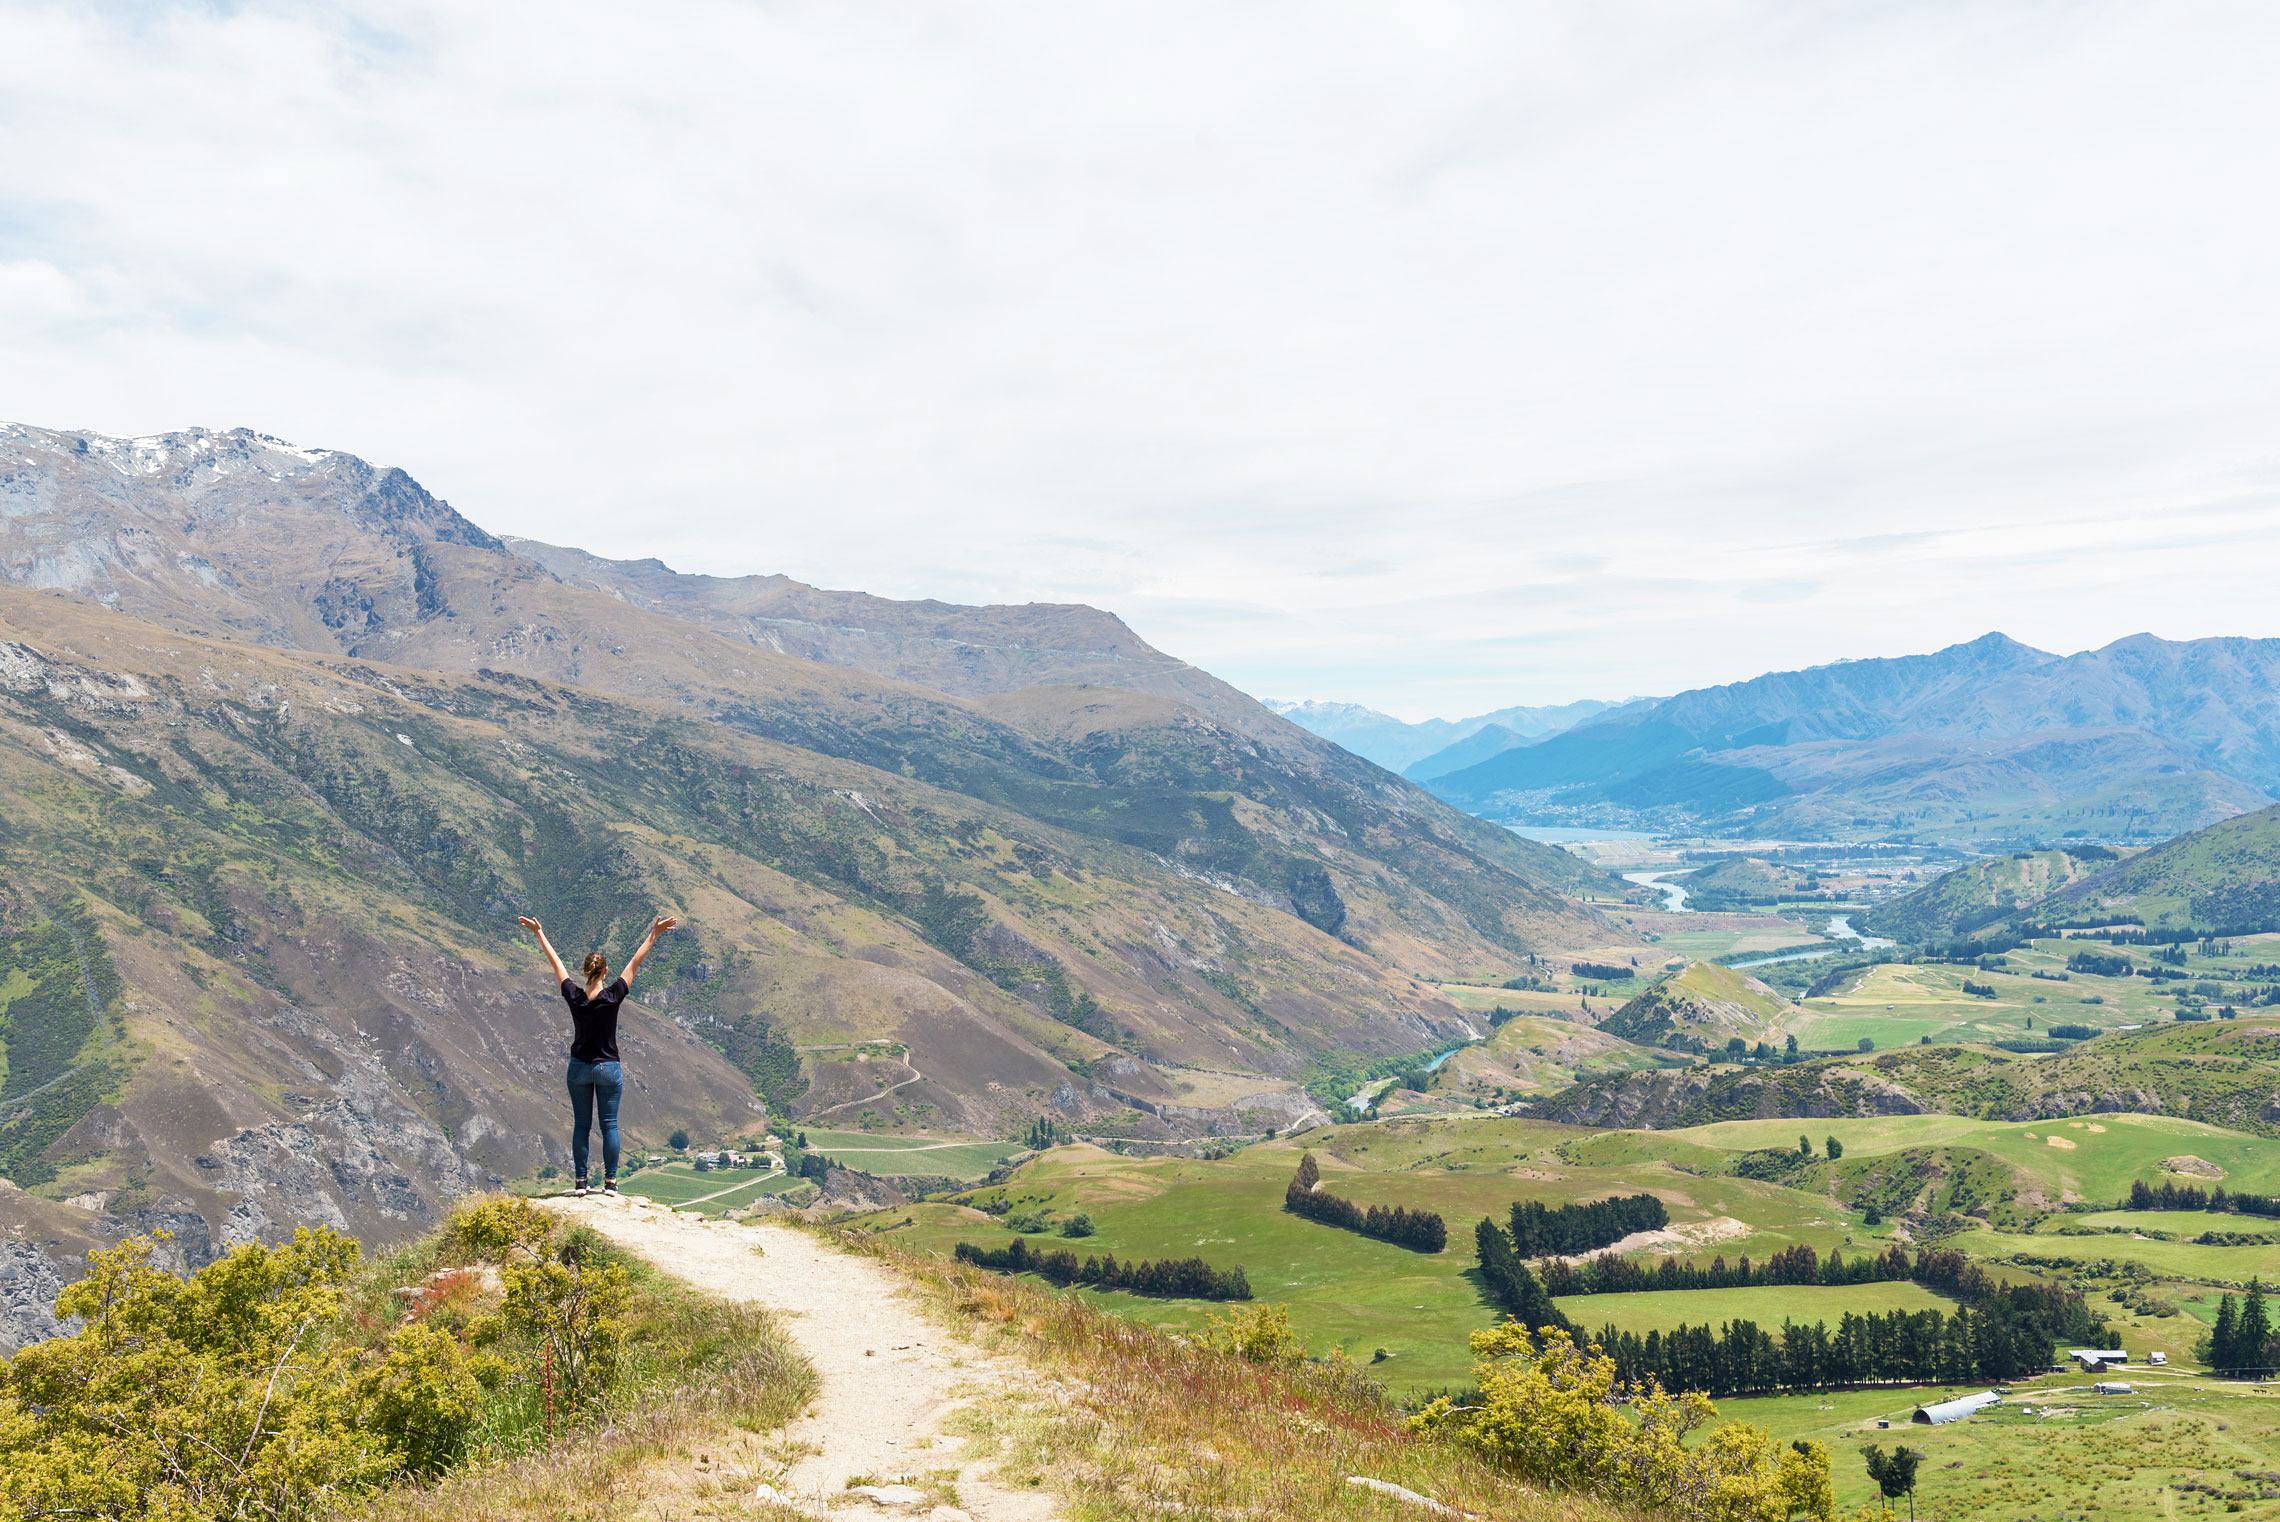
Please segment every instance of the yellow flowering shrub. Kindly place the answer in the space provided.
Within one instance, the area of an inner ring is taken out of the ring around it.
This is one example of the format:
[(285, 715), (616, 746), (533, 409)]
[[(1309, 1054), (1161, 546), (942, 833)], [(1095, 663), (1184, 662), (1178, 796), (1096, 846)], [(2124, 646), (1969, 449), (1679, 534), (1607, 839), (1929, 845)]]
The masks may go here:
[(1460, 1406), (1444, 1396), (1413, 1418), (1418, 1430), (1448, 1434), (1497, 1466), (1533, 1482), (1622, 1499), (1642, 1510), (1702, 1522), (1781, 1522), (1798, 1514), (1830, 1522), (1834, 1506), (1827, 1452), (1814, 1443), (1780, 1447), (1760, 1428), (1734, 1423), (1715, 1425), (1716, 1407), (1698, 1392), (1674, 1396), (1655, 1385), (1620, 1387), (1612, 1360), (1551, 1326), (1534, 1333), (1514, 1320), (1473, 1334), (1478, 1402)]

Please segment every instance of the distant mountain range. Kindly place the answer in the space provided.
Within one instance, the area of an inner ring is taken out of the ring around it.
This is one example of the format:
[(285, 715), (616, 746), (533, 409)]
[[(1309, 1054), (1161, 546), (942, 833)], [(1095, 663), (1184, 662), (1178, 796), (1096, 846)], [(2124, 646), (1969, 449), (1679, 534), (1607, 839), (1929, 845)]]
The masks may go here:
[(1268, 699), (1265, 705), (1290, 721), (1392, 771), (1421, 782), (1476, 763), (1507, 750), (1540, 740), (1586, 722), (1653, 700), (1634, 698), (1620, 705), (1591, 699), (1544, 707), (1515, 706), (1458, 720), (1433, 719), (1411, 724), (1358, 704), (1314, 700), (1296, 701)]
[(1611, 712), (1429, 779), (1433, 792), (1477, 814), (1506, 821), (1615, 823), (1811, 839), (1896, 838), (1983, 848), (2045, 840), (2158, 841), (2269, 803), (2280, 790), (2280, 641), (2224, 637), (2174, 643), (2142, 634), (2068, 657), (2037, 650), (1997, 633), (1927, 655), (1846, 662), (1692, 691)]
[(514, 915), (536, 911), (566, 954), (600, 946), (621, 959), (655, 908), (687, 915), (636, 988), (628, 1135), (652, 1145), (674, 1128), (733, 1138), (776, 1114), (1005, 1134), (1043, 1115), (1074, 1131), (1143, 1138), (1276, 1128), (1311, 1110), (1296, 1080), (1357, 1059), (1425, 1051), (1473, 1028), (1426, 979), (1511, 977), (1534, 952), (1605, 944), (1613, 928), (1574, 897), (1613, 886), (1585, 863), (1468, 815), (1265, 709), (1094, 608), (900, 603), (768, 577), (713, 579), (490, 534), (400, 471), (240, 430), (125, 439), (0, 424), (0, 1346), (83, 1248), (163, 1225), (186, 1262), (318, 1219), (378, 1237), (420, 1228), (453, 1192), (563, 1163), (562, 1012)]

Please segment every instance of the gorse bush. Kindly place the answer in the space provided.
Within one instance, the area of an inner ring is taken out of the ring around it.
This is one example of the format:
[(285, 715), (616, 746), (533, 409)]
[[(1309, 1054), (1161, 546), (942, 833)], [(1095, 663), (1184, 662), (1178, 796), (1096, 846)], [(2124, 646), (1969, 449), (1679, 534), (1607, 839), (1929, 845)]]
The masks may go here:
[(154, 1266), (146, 1237), (90, 1254), (89, 1273), (59, 1296), (58, 1313), (82, 1319), (80, 1332), (29, 1347), (0, 1369), (0, 1516), (300, 1518), (404, 1474), (431, 1472), (454, 1459), (489, 1381), (505, 1373), (495, 1362), (478, 1364), (457, 1339), (412, 1324), (369, 1344), (337, 1335), (358, 1244), (327, 1229), (303, 1229), (279, 1248), (242, 1245), (185, 1282)]
[(1478, 1396), (1461, 1407), (1446, 1397), (1435, 1399), (1413, 1421), (1418, 1431), (1450, 1436), (1499, 1468), (1534, 1483), (1596, 1494), (1635, 1507), (1642, 1513), (1694, 1522), (1780, 1522), (1800, 1514), (1828, 1522), (1835, 1510), (1828, 1455), (1818, 1444), (1777, 1445), (1762, 1429), (1737, 1423), (1718, 1425), (1690, 1446), (1687, 1438), (1716, 1420), (1716, 1407), (1700, 1394), (1671, 1395), (1655, 1384), (1622, 1385), (1613, 1361), (1555, 1328), (1536, 1333), (1509, 1321), (1472, 1335)]
[(149, 1238), (90, 1254), (88, 1275), (58, 1297), (58, 1314), (79, 1318), (79, 1330), (0, 1361), (0, 1522), (52, 1517), (289, 1522), (331, 1513), (396, 1482), (434, 1480), (472, 1462), (532, 1453), (622, 1415), (639, 1392), (659, 1393), (699, 1379), (733, 1394), (712, 1403), (730, 1420), (804, 1398), (811, 1377), (764, 1319), (715, 1305), (701, 1317), (683, 1305), (690, 1297), (619, 1254), (588, 1228), (561, 1226), (523, 1199), (489, 1199), (461, 1208), (440, 1231), (361, 1271), (358, 1244), (327, 1229), (303, 1229), (282, 1246), (242, 1245), (185, 1280), (156, 1267)]
[(1275, 1304), (1208, 1314), (1204, 1330), (1195, 1338), (1199, 1346), (1229, 1354), (1252, 1364), (1297, 1365), (1305, 1361), (1304, 1345), (1290, 1326), (1287, 1305)]

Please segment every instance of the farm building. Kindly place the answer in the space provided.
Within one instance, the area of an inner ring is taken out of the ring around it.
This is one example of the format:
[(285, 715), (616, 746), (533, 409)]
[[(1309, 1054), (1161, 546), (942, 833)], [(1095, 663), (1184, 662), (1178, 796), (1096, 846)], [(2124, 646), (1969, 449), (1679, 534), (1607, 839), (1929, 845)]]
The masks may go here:
[(1931, 1425), (1941, 1425), (1956, 1421), (1998, 1403), (2002, 1398), (1997, 1392), (1990, 1390), (1940, 1403), (1922, 1406), (1915, 1409), (1911, 1418), (1912, 1423)]
[(2108, 1368), (2126, 1365), (2130, 1359), (2126, 1351), (2117, 1349), (2098, 1350), (2086, 1349), (2074, 1349), (2069, 1351), (2068, 1356), (2079, 1364), (2084, 1372), (2094, 1373), (2101, 1372)]

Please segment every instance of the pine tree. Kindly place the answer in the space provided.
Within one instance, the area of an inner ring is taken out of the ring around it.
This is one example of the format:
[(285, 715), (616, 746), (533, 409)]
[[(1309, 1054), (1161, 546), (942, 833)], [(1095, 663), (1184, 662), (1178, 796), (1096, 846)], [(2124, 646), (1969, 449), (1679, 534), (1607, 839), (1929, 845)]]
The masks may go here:
[(2238, 1325), (2235, 1367), (2246, 1371), (2262, 1371), (2270, 1363), (2267, 1348), (2273, 1334), (2260, 1281), (2252, 1276), (2246, 1291)]
[(1799, 1140), (1799, 1146), (1798, 1150), (1801, 1156), (1810, 1156), (1813, 1150), (1808, 1136), (1801, 1134)]
[(1905, 1494), (1909, 1497), (1911, 1522), (1913, 1522), (1913, 1494), (1916, 1472), (1923, 1456), (1919, 1451), (1898, 1445), (1888, 1457), (1876, 1444), (1861, 1449), (1870, 1476), (1878, 1485), (1883, 1497), (1890, 1499)]
[(1292, 1186), (1303, 1191), (1311, 1191), (1319, 1180), (1319, 1168), (1311, 1151), (1302, 1154)]
[(2233, 1297), (2228, 1293), (2221, 1296), (2211, 1334), (2210, 1365), (2219, 1375), (2228, 1372), (2237, 1365), (2238, 1327), (2237, 1309)]
[(1833, 1135), (1826, 1138), (1826, 1153), (1829, 1159), (1833, 1161), (1841, 1158), (1843, 1151), (1842, 1143)]

